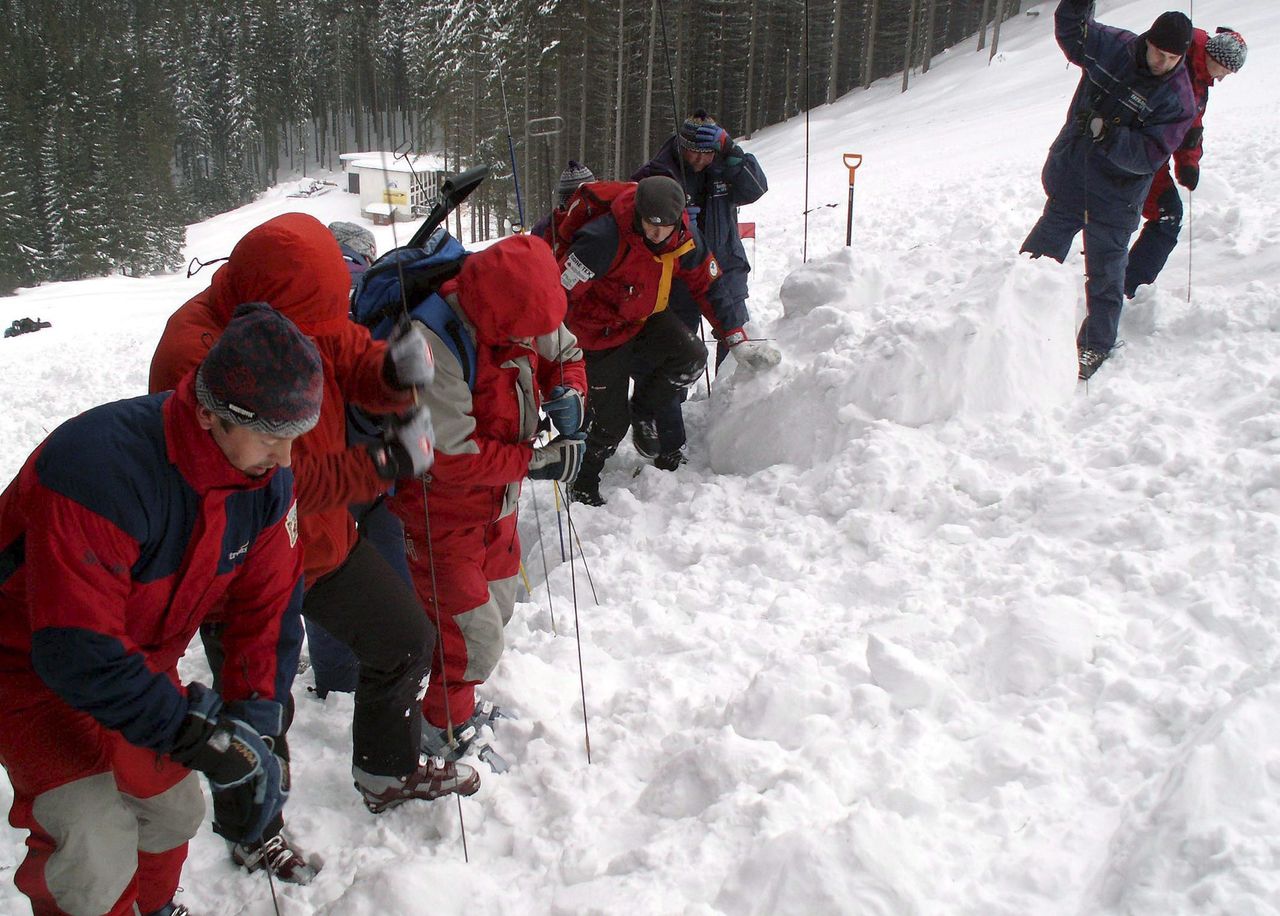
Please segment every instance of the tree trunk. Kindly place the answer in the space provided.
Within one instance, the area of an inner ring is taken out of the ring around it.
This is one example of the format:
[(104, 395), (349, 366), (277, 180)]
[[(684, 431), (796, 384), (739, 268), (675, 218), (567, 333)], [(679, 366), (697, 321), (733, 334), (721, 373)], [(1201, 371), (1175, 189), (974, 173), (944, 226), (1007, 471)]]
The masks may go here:
[(842, 0), (833, 0), (833, 21), (831, 29), (831, 41), (830, 62), (826, 100), (828, 104), (833, 103), (838, 97), (838, 69), (839, 71), (841, 37), (840, 32), (841, 22)]
[(864, 89), (869, 87), (873, 79), (875, 43), (876, 37), (878, 5), (879, 0), (870, 0), (869, 14), (867, 22), (866, 41), (864, 57), (864, 68), (862, 84)]
[(657, 0), (651, 0), (651, 13), (646, 66), (646, 82), (644, 112), (642, 126), (642, 133), (643, 141), (646, 151), (652, 144), (652, 115), (654, 87), (654, 64), (657, 23)]
[[(758, 12), (759, 0), (751, 0), (751, 19), (746, 78), (744, 105), (744, 136), (750, 137), (755, 128), (755, 106), (753, 90), (755, 81), (757, 46)], [(675, 115), (678, 124), (679, 115)]]
[(624, 12), (625, 0), (619, 0), (618, 5), (617, 36), (617, 69), (615, 99), (615, 123), (612, 177), (617, 180), (621, 174), (622, 143), (623, 133), (624, 73), (625, 39), (624, 29), (625, 25)]
[(976, 50), (980, 51), (984, 49), (986, 45), (986, 32), (991, 0), (983, 0), (982, 9), (980, 16), (978, 44)]
[(1005, 0), (995, 0), (995, 18), (993, 28), (991, 49), (989, 55), (989, 62), (998, 52), (998, 48), (1001, 26), (1005, 4)]
[(936, 0), (926, 0), (927, 6), (922, 65), (922, 74), (928, 72), (933, 54), (935, 20)]
[(907, 92), (916, 35), (916, 24), (919, 0), (911, 0), (909, 16), (906, 33), (906, 41), (904, 53), (904, 60), (902, 86), (901, 92)]

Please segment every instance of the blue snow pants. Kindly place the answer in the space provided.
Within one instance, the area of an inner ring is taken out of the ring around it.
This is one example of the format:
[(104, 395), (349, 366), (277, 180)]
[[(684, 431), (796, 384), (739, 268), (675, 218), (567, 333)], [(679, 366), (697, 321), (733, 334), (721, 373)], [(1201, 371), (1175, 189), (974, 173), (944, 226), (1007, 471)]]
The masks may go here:
[(1183, 214), (1183, 204), (1176, 186), (1170, 181), (1154, 202), (1154, 213), (1149, 206), (1144, 212), (1146, 221), (1138, 238), (1130, 250), (1125, 279), (1125, 295), (1130, 298), (1134, 296), (1138, 287), (1153, 283), (1161, 272), (1178, 241)]
[(1141, 219), (1141, 205), (1150, 186), (1151, 175), (1120, 180), (1064, 154), (1051, 154), (1041, 176), (1048, 198), (1042, 215), (1022, 245), (1021, 251), (1063, 262), (1077, 233), (1084, 230), (1086, 316), (1077, 336), (1078, 347), (1108, 352), (1115, 346), (1119, 319), (1122, 310), (1129, 240)]

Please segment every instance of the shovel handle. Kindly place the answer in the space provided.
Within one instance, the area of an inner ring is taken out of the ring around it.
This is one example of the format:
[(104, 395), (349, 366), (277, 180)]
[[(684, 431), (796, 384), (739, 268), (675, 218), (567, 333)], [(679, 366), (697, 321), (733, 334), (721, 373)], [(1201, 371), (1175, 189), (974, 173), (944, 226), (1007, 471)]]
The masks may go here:
[(851, 186), (855, 183), (855, 170), (861, 165), (863, 157), (861, 154), (845, 153), (843, 156), (844, 165), (849, 169), (849, 182)]

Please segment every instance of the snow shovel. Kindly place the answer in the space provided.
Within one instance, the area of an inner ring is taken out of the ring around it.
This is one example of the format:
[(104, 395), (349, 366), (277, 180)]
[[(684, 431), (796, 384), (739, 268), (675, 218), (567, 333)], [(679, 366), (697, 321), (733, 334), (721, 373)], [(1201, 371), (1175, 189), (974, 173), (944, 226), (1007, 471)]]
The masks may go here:
[(849, 172), (849, 182), (848, 205), (846, 232), (846, 248), (851, 245), (853, 203), (854, 199), (856, 170), (860, 165), (863, 158), (861, 154), (846, 153), (843, 157), (843, 161)]

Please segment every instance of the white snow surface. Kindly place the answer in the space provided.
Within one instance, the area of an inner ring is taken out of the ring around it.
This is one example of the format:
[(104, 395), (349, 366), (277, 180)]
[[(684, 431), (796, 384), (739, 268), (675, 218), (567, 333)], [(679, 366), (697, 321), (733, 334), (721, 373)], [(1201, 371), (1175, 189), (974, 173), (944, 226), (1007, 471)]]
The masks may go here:
[[(521, 524), (533, 597), (517, 606), (504, 658), (486, 694), (520, 713), (494, 739), (515, 767), (465, 801), (410, 804), (375, 818), (360, 805), (349, 776), (351, 697), (309, 698), (300, 675), (289, 834), (326, 864), (311, 887), (276, 886), (281, 914), (643, 913), (1058, 914), (1280, 914), (1280, 553), (1280, 138), (1275, 101), (1280, 20), (1266, 0), (1200, 0), (1197, 24), (1239, 28), (1252, 47), (1246, 68), (1213, 90), (1192, 224), (1159, 281), (1125, 308), (1122, 348), (1088, 386), (1074, 380), (1074, 329), (1084, 307), (1079, 243), (1065, 266), (1016, 254), (1044, 203), (1038, 172), (1079, 77), (1052, 40), (1052, 2), (1006, 24), (992, 63), (969, 42), (944, 54), (902, 94), (892, 78), (812, 112), (807, 264), (802, 263), (805, 128), (800, 118), (745, 141), (766, 168), (772, 191), (742, 215), (760, 226), (751, 304), (757, 331), (775, 339), (785, 362), (758, 376), (729, 370), (688, 406), (692, 461), (674, 475), (653, 469), (624, 444), (604, 477), (607, 507), (572, 509), (582, 551), (572, 566), (560, 553), (555, 499), (545, 483), (527, 487)], [(30, 314), (53, 328), (0, 343), (0, 468), (6, 480), (52, 427), (94, 404), (144, 392), (150, 355), (168, 314), (208, 282), (209, 269), (194, 278), (104, 279), (44, 286), (4, 301), (3, 323)], [(179, 900), (205, 916), (274, 913), (266, 878), (236, 871), (208, 828), (193, 841)], [(357, 221), (358, 202), (344, 193), (289, 200), (295, 181), (238, 210), (190, 228), (187, 254), (217, 258), (252, 226), (286, 209)], [(1098, 19), (1141, 32), (1168, 5), (1157, 0), (1102, 1)], [(0, 912), (25, 911), (11, 880), (23, 837), (0, 827)], [(844, 248), (845, 152), (860, 152), (852, 248)], [(198, 645), (183, 662), (186, 677), (208, 677)], [(586, 760), (578, 630), (592, 762)], [(387, 227), (374, 229), (381, 251), (393, 243)]]

